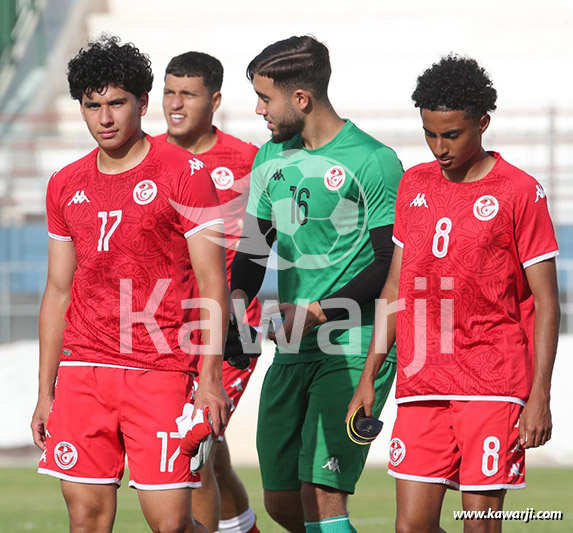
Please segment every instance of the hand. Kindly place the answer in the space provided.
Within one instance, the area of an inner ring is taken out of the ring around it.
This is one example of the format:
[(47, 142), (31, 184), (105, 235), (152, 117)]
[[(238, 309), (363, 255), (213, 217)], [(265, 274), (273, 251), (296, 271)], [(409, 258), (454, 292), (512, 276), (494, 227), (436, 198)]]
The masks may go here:
[(231, 403), (228, 396), (220, 380), (202, 375), (195, 395), (194, 410), (208, 408), (211, 416), (213, 431), (217, 438), (220, 433), (225, 427), (228, 421)]
[[(257, 341), (257, 335), (256, 330), (247, 324), (241, 324), (241, 332), (239, 329), (235, 315), (231, 313), (230, 316), (227, 337), (224, 354), (224, 359), (232, 366), (242, 370), (246, 369), (249, 366), (251, 357), (259, 357), (261, 353), (260, 345)], [(250, 335), (250, 339), (243, 340), (241, 333)]]
[(373, 383), (370, 382), (361, 378), (357, 388), (349, 404), (345, 422), (348, 423), (348, 421), (360, 406), (364, 406), (365, 416), (368, 417), (372, 416), (372, 407), (374, 403), (376, 395)]
[(294, 330), (302, 330), (301, 338), (307, 335), (318, 325), (324, 324), (327, 320), (318, 302), (318, 300), (306, 306), (302, 306), (289, 303), (283, 303), (279, 304), (278, 309), (268, 309), (268, 313), (280, 312), (284, 318), (282, 326), (277, 332), (273, 333), (269, 332), (269, 338), (277, 343), (277, 334), (283, 334), (286, 342), (291, 342), (291, 337)]
[[(191, 457), (197, 452), (201, 443), (204, 439), (212, 434), (212, 429), (209, 420), (209, 409), (193, 409), (192, 404), (185, 404), (183, 413), (176, 421), (178, 426), (178, 430), (182, 440), (180, 446), (181, 454)], [(194, 417), (190, 416), (194, 410)]]
[(552, 428), (552, 421), (550, 408), (549, 395), (532, 390), (530, 397), (526, 404), (520, 417), (519, 432), (519, 441), (521, 446), (525, 449), (538, 447), (543, 445), (551, 438)]
[(46, 428), (49, 414), (53, 398), (49, 397), (38, 399), (38, 401), (31, 422), (31, 428), (35, 445), (39, 447), (41, 450), (45, 450), (46, 446)]

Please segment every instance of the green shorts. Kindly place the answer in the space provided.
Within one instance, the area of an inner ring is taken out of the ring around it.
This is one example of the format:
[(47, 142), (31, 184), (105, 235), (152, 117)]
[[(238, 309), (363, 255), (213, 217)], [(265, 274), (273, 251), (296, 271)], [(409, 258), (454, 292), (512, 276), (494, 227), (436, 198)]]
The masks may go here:
[[(359, 445), (352, 442), (347, 435), (345, 419), (349, 403), (358, 384), (365, 362), (365, 357), (328, 357), (319, 361), (286, 365), (272, 364), (266, 374), (261, 393), (257, 434), (257, 447), (264, 490), (296, 490), (300, 488), (301, 481), (328, 486), (352, 494), (363, 469), (370, 446)], [(383, 366), (375, 382), (376, 400), (373, 410), (373, 416), (379, 416), (391, 388), (396, 372), (396, 363), (387, 361)]]

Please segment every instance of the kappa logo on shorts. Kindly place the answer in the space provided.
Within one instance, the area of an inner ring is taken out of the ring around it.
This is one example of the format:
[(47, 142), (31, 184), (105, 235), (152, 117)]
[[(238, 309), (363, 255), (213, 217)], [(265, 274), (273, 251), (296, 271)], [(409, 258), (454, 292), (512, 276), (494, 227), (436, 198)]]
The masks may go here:
[(517, 477), (523, 475), (523, 471), (520, 471), (521, 466), (520, 463), (513, 463), (510, 470), (509, 476), (512, 477)]
[(153, 181), (149, 180), (143, 180), (137, 184), (134, 188), (133, 193), (133, 198), (136, 203), (140, 205), (144, 205), (148, 204), (154, 200), (157, 194), (157, 186)]
[(324, 176), (324, 184), (327, 189), (331, 191), (337, 191), (345, 184), (346, 174), (344, 170), (341, 166), (333, 166), (327, 170)]
[(232, 171), (226, 167), (222, 166), (218, 167), (211, 172), (211, 177), (214, 184), (217, 189), (222, 190), (226, 190), (232, 187), (234, 183), (234, 175)]
[(474, 204), (473, 208), (473, 212), (476, 218), (482, 221), (487, 221), (493, 219), (499, 211), (499, 204), (496, 198), (490, 195), (486, 195), (479, 198)]
[(68, 470), (72, 468), (76, 463), (78, 458), (78, 453), (74, 445), (70, 443), (63, 441), (55, 446), (54, 457), (56, 462), (59, 467), (64, 470)]
[(405, 456), (406, 452), (406, 448), (403, 442), (398, 438), (393, 438), (390, 443), (390, 447), (389, 451), (390, 455), (390, 463), (394, 466), (396, 466), (402, 462)]
[(332, 456), (326, 464), (322, 466), (322, 469), (327, 469), (333, 472), (336, 472), (341, 473), (339, 465), (338, 459)]

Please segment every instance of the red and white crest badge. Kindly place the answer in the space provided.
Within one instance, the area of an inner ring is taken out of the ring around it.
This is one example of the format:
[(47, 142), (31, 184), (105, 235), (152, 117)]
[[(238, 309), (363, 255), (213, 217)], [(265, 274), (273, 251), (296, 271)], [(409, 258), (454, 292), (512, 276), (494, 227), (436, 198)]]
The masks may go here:
[(234, 183), (234, 175), (230, 169), (226, 167), (221, 166), (214, 169), (211, 173), (211, 177), (216, 188), (220, 190), (226, 190), (232, 187)]
[(157, 194), (157, 186), (153, 181), (149, 180), (143, 180), (137, 184), (134, 188), (133, 193), (133, 198), (136, 203), (140, 205), (144, 205), (148, 204), (154, 200)]
[(389, 453), (390, 457), (390, 463), (395, 466), (401, 463), (405, 456), (406, 452), (406, 448), (404, 444), (401, 440), (397, 438), (393, 438), (390, 443)]
[(63, 442), (58, 443), (54, 451), (54, 457), (57, 464), (60, 468), (64, 470), (68, 470), (72, 468), (76, 463), (78, 458), (78, 453), (76, 448), (70, 443), (62, 441)]
[(499, 210), (499, 203), (495, 197), (488, 195), (486, 195), (479, 198), (474, 204), (473, 208), (473, 212), (476, 218), (483, 221), (488, 221), (495, 217)]
[(327, 189), (331, 191), (337, 191), (345, 184), (346, 174), (343, 168), (339, 166), (333, 166), (327, 170), (324, 176), (324, 184)]

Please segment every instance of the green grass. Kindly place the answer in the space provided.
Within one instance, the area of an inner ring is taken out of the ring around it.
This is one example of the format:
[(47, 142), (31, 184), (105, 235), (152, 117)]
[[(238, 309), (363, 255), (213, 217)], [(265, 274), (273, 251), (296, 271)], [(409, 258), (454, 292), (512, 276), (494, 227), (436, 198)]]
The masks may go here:
[[(29, 531), (46, 532), (67, 532), (67, 513), (57, 480), (48, 476), (38, 475), (33, 468), (0, 468), (0, 533), (13, 533)], [(505, 505), (505, 510), (524, 510), (531, 507), (537, 510), (559, 510), (565, 513), (563, 521), (529, 522), (504, 522), (504, 531), (518, 533), (548, 533), (573, 531), (573, 469), (539, 469), (529, 468), (527, 475), (528, 489), (519, 491), (509, 491)], [(353, 523), (360, 533), (376, 533), (392, 531), (395, 513), (394, 482), (382, 469), (370, 468), (365, 471), (354, 496), (350, 500), (350, 511)], [(114, 533), (133, 533), (149, 531), (140, 511), (136, 493), (125, 484), (119, 491), (118, 511)], [(277, 533), (283, 530), (270, 520), (263, 507), (263, 497), (258, 470), (254, 468), (239, 468), (239, 472), (249, 492), (251, 504), (258, 516), (258, 526), (262, 533)], [(449, 532), (463, 531), (461, 523), (453, 520), (452, 511), (461, 509), (460, 493), (448, 490), (442, 515), (442, 526)]]

